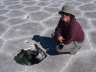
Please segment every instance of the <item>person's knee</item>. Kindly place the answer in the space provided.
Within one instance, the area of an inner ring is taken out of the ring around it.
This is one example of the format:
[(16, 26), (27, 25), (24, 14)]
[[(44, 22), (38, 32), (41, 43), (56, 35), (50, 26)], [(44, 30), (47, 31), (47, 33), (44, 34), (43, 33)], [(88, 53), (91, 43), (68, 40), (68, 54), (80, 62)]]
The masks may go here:
[(58, 53), (62, 53), (63, 51), (63, 49), (60, 49), (58, 45), (56, 46), (56, 50)]

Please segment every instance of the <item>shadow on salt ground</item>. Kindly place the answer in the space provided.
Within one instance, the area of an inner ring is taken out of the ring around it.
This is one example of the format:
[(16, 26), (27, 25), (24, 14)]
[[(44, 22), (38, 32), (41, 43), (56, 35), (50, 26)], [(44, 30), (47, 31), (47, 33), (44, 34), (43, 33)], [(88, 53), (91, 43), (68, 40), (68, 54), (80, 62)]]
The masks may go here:
[[(47, 50), (46, 54), (47, 53), (50, 55), (59, 55), (59, 53), (55, 50), (57, 49), (55, 49), (57, 44), (55, 40), (49, 37), (42, 37), (39, 35), (34, 35), (32, 39), (33, 40), (37, 41), (35, 42), (40, 42), (40, 44), (43, 48)], [(64, 53), (62, 54), (66, 54), (68, 53)]]

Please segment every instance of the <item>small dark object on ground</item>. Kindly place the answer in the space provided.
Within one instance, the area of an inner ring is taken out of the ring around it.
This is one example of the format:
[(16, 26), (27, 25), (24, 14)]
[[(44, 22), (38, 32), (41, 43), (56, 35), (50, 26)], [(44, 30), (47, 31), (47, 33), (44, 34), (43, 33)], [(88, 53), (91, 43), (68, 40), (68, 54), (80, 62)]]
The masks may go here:
[(59, 49), (63, 49), (64, 45), (63, 43), (59, 43)]

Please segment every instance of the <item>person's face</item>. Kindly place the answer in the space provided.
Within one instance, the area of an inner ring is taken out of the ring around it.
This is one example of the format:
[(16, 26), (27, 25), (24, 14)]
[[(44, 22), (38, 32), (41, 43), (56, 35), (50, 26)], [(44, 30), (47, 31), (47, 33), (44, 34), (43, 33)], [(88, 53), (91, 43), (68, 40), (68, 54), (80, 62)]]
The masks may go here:
[(62, 20), (65, 22), (69, 22), (70, 20), (70, 16), (65, 15), (61, 15)]

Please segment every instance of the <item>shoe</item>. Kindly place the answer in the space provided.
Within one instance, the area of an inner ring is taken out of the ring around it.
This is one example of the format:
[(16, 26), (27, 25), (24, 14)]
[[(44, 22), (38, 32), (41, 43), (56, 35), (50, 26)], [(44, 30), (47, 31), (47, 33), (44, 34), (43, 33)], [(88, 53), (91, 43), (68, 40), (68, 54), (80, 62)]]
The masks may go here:
[(59, 49), (62, 49), (64, 46), (64, 44), (62, 43), (59, 44)]
[(64, 45), (64, 44), (59, 43), (56, 47), (57, 50), (60, 49), (58, 50), (63, 49)]
[(75, 55), (77, 52), (81, 47), (82, 46), (78, 46), (71, 52), (70, 53), (71, 55)]

